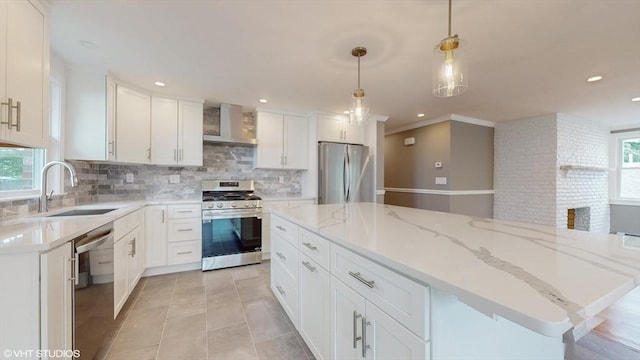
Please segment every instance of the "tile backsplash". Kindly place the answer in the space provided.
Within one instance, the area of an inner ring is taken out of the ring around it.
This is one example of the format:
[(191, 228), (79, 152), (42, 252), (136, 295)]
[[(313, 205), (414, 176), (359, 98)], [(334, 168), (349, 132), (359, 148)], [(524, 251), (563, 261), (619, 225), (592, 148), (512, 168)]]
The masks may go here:
[[(203, 147), (203, 167), (193, 167), (92, 163), (81, 161), (69, 161), (76, 167), (79, 183), (76, 188), (71, 188), (66, 177), (65, 195), (54, 196), (49, 206), (50, 209), (83, 204), (98, 201), (144, 200), (183, 199), (201, 199), (201, 180), (210, 179), (254, 180), (257, 194), (264, 197), (301, 197), (302, 170), (254, 169), (254, 148), (232, 145), (205, 143)], [(5, 220), (38, 212), (39, 198), (8, 201), (0, 201), (0, 220)], [(169, 184), (169, 175), (180, 175), (180, 182), (176, 184)], [(134, 183), (126, 183), (126, 174), (134, 174)], [(280, 176), (285, 180), (281, 183), (278, 181)]]

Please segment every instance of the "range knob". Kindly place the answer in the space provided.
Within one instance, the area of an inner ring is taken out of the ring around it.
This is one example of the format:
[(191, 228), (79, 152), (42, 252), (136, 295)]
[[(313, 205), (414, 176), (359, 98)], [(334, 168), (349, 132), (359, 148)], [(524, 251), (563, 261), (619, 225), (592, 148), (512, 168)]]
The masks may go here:
[(222, 208), (223, 207), (223, 203), (221, 202), (219, 202), (215, 205), (219, 208)]
[(211, 209), (212, 207), (213, 209), (214, 205), (213, 203), (210, 203), (206, 204), (207, 208)]
[(234, 202), (231, 202), (230, 205), (233, 209), (234, 208), (238, 205)]
[(248, 202), (245, 202), (244, 205), (245, 208), (247, 208), (251, 206), (252, 205)]
[(252, 206), (255, 207), (257, 206), (257, 201), (252, 201)]

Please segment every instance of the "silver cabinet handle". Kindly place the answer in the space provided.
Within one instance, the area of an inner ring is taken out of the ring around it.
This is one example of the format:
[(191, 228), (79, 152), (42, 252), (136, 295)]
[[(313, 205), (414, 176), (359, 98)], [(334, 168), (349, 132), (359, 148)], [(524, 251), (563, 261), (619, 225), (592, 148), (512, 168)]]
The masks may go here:
[(77, 261), (76, 257), (72, 257), (67, 260), (70, 262), (71, 270), (72, 275), (70, 276), (68, 280), (74, 282), (77, 286), (78, 282), (78, 276), (79, 266), (77, 266)]
[(302, 260), (302, 265), (303, 265), (308, 269), (313, 272), (314, 271), (316, 270), (316, 267), (313, 266), (309, 263), (311, 262), (303, 261)]
[(281, 295), (286, 296), (286, 294), (284, 290), (283, 290), (281, 286), (277, 285), (276, 284), (276, 288)]
[(99, 265), (109, 264), (113, 263), (110, 261), (105, 261), (101, 262), (98, 262)]
[(137, 252), (136, 251), (136, 242), (137, 240), (134, 236), (133, 241), (133, 256), (135, 256)]
[(286, 261), (286, 257), (281, 253), (280, 252), (276, 252), (276, 255), (284, 261)]
[(151, 160), (151, 148), (148, 148), (147, 151), (147, 159), (150, 160)]
[(110, 155), (113, 155), (114, 153), (114, 141), (111, 141), (108, 143), (109, 149), (108, 151)]
[(174, 149), (174, 153), (173, 151), (174, 156), (174, 160), (176, 161), (178, 160), (177, 157), (177, 149)]
[(16, 131), (20, 132), (21, 130), (21, 102), (19, 101), (17, 101), (17, 103), (15, 107), (16, 108), (17, 120), (15, 125), (13, 124), (10, 125), (10, 127), (16, 127)]
[(369, 323), (364, 316), (363, 316), (361, 320), (362, 322), (362, 357), (365, 358), (366, 356), (366, 350), (371, 346), (366, 344), (367, 339), (366, 338), (366, 329), (367, 325), (370, 325), (370, 321)]
[(311, 250), (315, 251), (315, 250), (319, 249), (317, 247), (308, 242), (303, 242), (302, 244)]
[(165, 221), (165, 211), (163, 208), (162, 213), (162, 222), (164, 225)]
[(280, 160), (281, 160), (280, 163), (283, 167), (284, 165), (284, 156), (281, 155)]
[(179, 159), (180, 161), (184, 160), (183, 151), (183, 149), (180, 149), (179, 152)]
[(191, 251), (187, 251), (189, 252), (178, 252), (177, 255), (184, 255), (194, 253)]
[(275, 227), (281, 231), (286, 232), (286, 229), (283, 227), (278, 225), (278, 226)]
[(128, 243), (130, 247), (128, 255), (131, 257), (135, 256), (134, 255), (134, 249), (133, 251), (135, 244), (134, 246), (134, 241), (132, 240), (128, 242)]
[(375, 281), (371, 280), (367, 280), (362, 277), (360, 273), (361, 272), (353, 272), (349, 271), (349, 275), (353, 277), (370, 288), (374, 288)]
[(179, 229), (176, 231), (181, 232), (193, 231), (193, 229)]
[(179, 213), (191, 213), (194, 211), (188, 210), (179, 210), (175, 212)]
[(284, 164), (286, 167), (287, 163), (287, 155), (285, 155), (284, 158)]
[(358, 312), (354, 310), (353, 313), (353, 348), (356, 349), (357, 347), (357, 342), (363, 338), (358, 336), (357, 335), (357, 319), (361, 318), (363, 316), (359, 314), (356, 313)]
[(12, 98), (8, 98), (6, 103), (2, 101), (1, 105), (7, 105), (8, 109), (7, 120), (6, 122), (1, 122), (0, 124), (6, 124), (9, 130), (11, 129), (13, 120), (13, 108), (14, 108), (13, 104), (13, 100)]

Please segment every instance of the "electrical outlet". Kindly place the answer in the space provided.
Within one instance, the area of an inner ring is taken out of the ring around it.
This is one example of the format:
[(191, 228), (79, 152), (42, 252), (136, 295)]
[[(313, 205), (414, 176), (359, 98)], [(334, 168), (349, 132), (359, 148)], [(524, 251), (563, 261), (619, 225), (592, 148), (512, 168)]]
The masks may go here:
[(436, 177), (435, 180), (435, 184), (442, 185), (446, 185), (447, 183), (447, 177)]
[(131, 173), (127, 173), (126, 176), (126, 183), (133, 183), (134, 181), (134, 175)]
[(435, 162), (435, 168), (441, 168), (443, 167), (442, 162)]
[(284, 183), (284, 176), (279, 176), (278, 178), (278, 182), (281, 184)]
[(180, 175), (170, 175), (169, 178), (169, 183), (172, 184), (179, 184), (180, 182)]

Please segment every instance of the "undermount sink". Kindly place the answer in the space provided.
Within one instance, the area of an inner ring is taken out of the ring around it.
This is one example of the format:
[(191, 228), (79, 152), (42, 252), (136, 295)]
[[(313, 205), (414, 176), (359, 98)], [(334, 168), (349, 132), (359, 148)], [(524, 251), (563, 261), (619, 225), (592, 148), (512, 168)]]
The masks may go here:
[(72, 216), (79, 216), (96, 215), (100, 215), (108, 213), (118, 209), (114, 209), (111, 208), (107, 209), (79, 209), (71, 210), (55, 214), (49, 215), (46, 217), (51, 217)]

